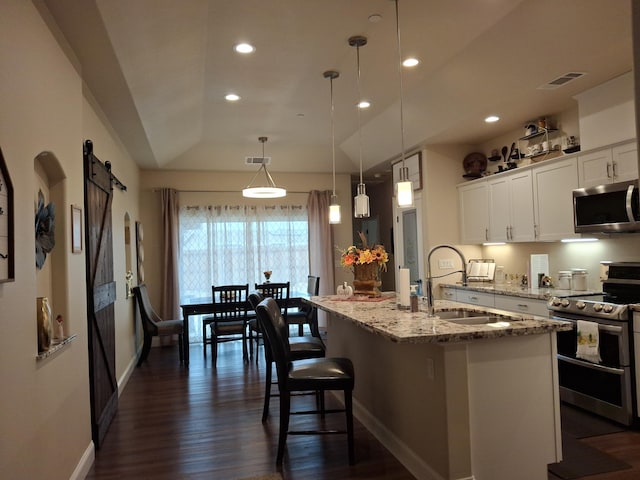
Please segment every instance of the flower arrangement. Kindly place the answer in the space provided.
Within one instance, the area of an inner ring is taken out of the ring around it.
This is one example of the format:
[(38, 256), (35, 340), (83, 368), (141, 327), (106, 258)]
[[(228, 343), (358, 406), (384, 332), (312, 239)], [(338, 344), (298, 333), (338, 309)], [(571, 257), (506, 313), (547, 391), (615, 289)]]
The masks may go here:
[(346, 268), (351, 268), (356, 265), (360, 265), (377, 263), (378, 267), (386, 272), (387, 265), (386, 265), (389, 260), (388, 254), (383, 245), (375, 245), (372, 247), (368, 247), (366, 236), (361, 232), (358, 233), (362, 242), (362, 247), (350, 246), (343, 250), (340, 250), (341, 256), (341, 265)]

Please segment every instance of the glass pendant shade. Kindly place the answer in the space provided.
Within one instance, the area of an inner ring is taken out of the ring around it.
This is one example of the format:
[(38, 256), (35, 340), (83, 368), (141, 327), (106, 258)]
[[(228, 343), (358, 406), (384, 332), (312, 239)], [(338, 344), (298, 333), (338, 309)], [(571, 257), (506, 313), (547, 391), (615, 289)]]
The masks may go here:
[(400, 168), (400, 181), (396, 184), (397, 188), (397, 203), (399, 207), (410, 207), (414, 206), (413, 191), (413, 184), (408, 178), (408, 167), (405, 166)]
[(329, 208), (329, 223), (332, 224), (340, 224), (341, 222), (341, 207), (339, 204), (332, 202), (332, 203)]
[(354, 214), (355, 218), (365, 218), (370, 216), (369, 202), (369, 198), (366, 194), (365, 183), (360, 183), (357, 187), (357, 194), (354, 198)]

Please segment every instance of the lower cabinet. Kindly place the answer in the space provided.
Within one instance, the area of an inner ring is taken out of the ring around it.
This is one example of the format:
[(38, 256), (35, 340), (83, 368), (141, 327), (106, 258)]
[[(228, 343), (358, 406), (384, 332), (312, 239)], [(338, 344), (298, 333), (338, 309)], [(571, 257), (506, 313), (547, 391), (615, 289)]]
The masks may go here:
[(492, 293), (486, 293), (470, 290), (458, 289), (456, 293), (456, 301), (466, 303), (482, 306), (491, 307), (495, 307), (495, 295)]
[(542, 300), (511, 296), (503, 295), (495, 295), (495, 307), (499, 309), (506, 310), (519, 313), (523, 313), (547, 317), (549, 316), (546, 300)]

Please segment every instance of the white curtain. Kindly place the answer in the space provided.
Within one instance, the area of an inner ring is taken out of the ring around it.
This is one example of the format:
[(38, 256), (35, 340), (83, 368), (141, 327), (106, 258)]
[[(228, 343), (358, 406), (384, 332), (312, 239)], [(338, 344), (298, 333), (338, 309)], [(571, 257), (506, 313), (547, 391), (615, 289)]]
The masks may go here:
[[(305, 292), (309, 270), (308, 219), (306, 206), (180, 206), (180, 252), (179, 271), (181, 304), (211, 302), (211, 285), (248, 284), (251, 291), (256, 283), (262, 283), (265, 279), (263, 271), (272, 270), (271, 282), (291, 282), (291, 292)], [(193, 317), (189, 326), (190, 342), (199, 342), (202, 338), (202, 323), (200, 317)]]

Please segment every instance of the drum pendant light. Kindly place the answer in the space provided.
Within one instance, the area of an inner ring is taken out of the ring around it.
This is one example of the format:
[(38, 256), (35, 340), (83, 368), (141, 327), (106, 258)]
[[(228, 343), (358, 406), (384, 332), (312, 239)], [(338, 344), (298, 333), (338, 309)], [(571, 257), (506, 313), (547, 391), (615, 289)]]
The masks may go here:
[(357, 62), (357, 76), (358, 98), (357, 116), (358, 120), (359, 161), (360, 177), (360, 181), (357, 187), (357, 194), (354, 198), (354, 214), (355, 218), (366, 218), (370, 216), (369, 202), (369, 198), (366, 194), (365, 184), (363, 182), (362, 159), (362, 144), (361, 121), (361, 111), (360, 104), (361, 100), (360, 75), (360, 63), (359, 48), (367, 44), (367, 38), (363, 36), (353, 36), (348, 39), (349, 46), (356, 46)]
[[(266, 163), (264, 163), (264, 145), (268, 139), (267, 137), (259, 137), (258, 139), (262, 144), (262, 155), (263, 163), (254, 176), (249, 184), (242, 192), (243, 197), (254, 198), (277, 198), (286, 196), (286, 189), (277, 187), (271, 176), (266, 168)], [(266, 185), (262, 186), (252, 186), (253, 182), (261, 171), (264, 171), (266, 181)]]
[(405, 208), (414, 206), (413, 189), (413, 184), (409, 179), (409, 171), (405, 164), (404, 124), (403, 119), (403, 90), (402, 67), (402, 61), (401, 40), (399, 22), (399, 8), (398, 4), (399, 0), (395, 0), (396, 25), (398, 60), (399, 85), (400, 107), (401, 152), (402, 165), (400, 169), (400, 178), (396, 185), (397, 189), (397, 203), (398, 207)]
[(341, 206), (338, 204), (337, 199), (335, 185), (336, 184), (335, 179), (335, 139), (334, 116), (333, 80), (339, 77), (339, 72), (331, 70), (323, 72), (323, 77), (330, 80), (331, 117), (331, 128), (332, 150), (332, 172), (333, 188), (331, 197), (331, 201), (329, 209), (329, 224), (341, 224)]

